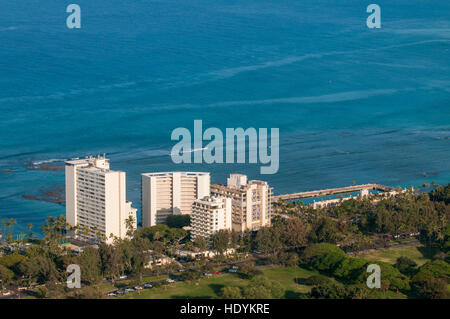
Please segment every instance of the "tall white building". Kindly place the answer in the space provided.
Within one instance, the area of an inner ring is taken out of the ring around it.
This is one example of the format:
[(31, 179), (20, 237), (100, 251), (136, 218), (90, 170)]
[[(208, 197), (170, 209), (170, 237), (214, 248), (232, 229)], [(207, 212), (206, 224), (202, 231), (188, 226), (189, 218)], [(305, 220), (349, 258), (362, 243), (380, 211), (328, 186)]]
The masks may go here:
[(246, 230), (256, 230), (265, 226), (270, 226), (271, 216), (271, 207), (272, 189), (267, 182), (256, 180), (247, 181), (247, 176), (240, 174), (230, 174), (226, 186), (217, 184), (211, 185), (211, 196), (218, 197), (224, 197), (232, 199), (232, 226), (235, 231), (242, 232)]
[(126, 187), (125, 172), (110, 170), (109, 164), (109, 160), (104, 157), (99, 156), (70, 160), (65, 162), (66, 197), (66, 220), (69, 225), (74, 226), (79, 226), (80, 229), (87, 227), (88, 231), (87, 235), (83, 230), (77, 232), (76, 237), (84, 241), (95, 242), (104, 237), (107, 243), (111, 243), (113, 239), (109, 237), (112, 235), (119, 238), (125, 238), (127, 230), (126, 221), (129, 217), (133, 217), (133, 227), (136, 228), (136, 209), (131, 207), (131, 202), (126, 200)]
[(210, 195), (210, 174), (203, 172), (161, 172), (159, 173), (148, 173), (142, 174), (141, 187), (142, 218), (143, 226), (146, 227), (164, 223), (169, 215), (191, 214), (193, 201)]
[(202, 236), (209, 242), (211, 235), (223, 229), (230, 230), (232, 229), (232, 207), (230, 198), (218, 198), (206, 196), (204, 198), (195, 200), (192, 206), (191, 225), (191, 239), (194, 240), (198, 236)]

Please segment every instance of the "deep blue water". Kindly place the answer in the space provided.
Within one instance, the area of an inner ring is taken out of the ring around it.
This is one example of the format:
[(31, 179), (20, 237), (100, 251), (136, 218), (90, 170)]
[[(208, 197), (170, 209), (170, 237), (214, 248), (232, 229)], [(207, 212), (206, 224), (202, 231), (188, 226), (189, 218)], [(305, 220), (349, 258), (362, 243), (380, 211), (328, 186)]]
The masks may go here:
[[(359, 183), (373, 182), (391, 185), (420, 185), (425, 182), (449, 183), (450, 177), (450, 2), (446, 0), (417, 0), (375, 1), (382, 8), (382, 29), (372, 30), (366, 27), (368, 1), (291, 0), (193, 1), (169, 0), (100, 1), (74, 0), (82, 8), (82, 29), (69, 30), (65, 25), (67, 3), (56, 0), (0, 0), (0, 220), (12, 217), (18, 220), (17, 230), (24, 230), (27, 223), (42, 224), (46, 216), (64, 214), (64, 207), (56, 204), (23, 199), (22, 194), (34, 195), (53, 186), (64, 184), (64, 171), (51, 172), (27, 169), (27, 163), (105, 153), (111, 160), (111, 168), (127, 171), (127, 197), (140, 209), (140, 173), (167, 170), (192, 170), (211, 171), (213, 183), (223, 183), (230, 172), (247, 173), (250, 178), (268, 180), (276, 194), (348, 185), (352, 179)], [(168, 155), (173, 144), (169, 137), (175, 127), (192, 128), (194, 119), (202, 119), (205, 127), (280, 128), (280, 169), (277, 174), (260, 176), (259, 165), (174, 165)]]

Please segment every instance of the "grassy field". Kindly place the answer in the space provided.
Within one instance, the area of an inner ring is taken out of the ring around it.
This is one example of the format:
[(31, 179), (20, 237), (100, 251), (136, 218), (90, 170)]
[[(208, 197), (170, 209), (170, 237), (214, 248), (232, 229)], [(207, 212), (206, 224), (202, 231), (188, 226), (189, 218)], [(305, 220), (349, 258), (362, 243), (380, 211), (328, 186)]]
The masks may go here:
[(373, 261), (379, 261), (386, 262), (391, 264), (395, 264), (397, 258), (403, 256), (408, 257), (416, 262), (420, 266), (432, 259), (432, 257), (439, 251), (434, 248), (426, 247), (420, 244), (419, 245), (415, 245), (399, 247), (381, 251), (360, 255), (362, 258)]
[[(133, 292), (117, 298), (148, 299), (187, 298), (193, 299), (196, 298), (218, 298), (222, 287), (229, 286), (238, 286), (242, 287), (248, 284), (248, 280), (240, 278), (238, 274), (223, 274), (221, 275), (215, 275), (209, 278), (203, 278), (194, 282), (180, 282), (155, 288), (143, 290), (139, 292)], [(295, 279), (300, 280), (306, 278), (314, 274), (314, 272), (298, 267), (271, 267), (262, 269), (265, 276), (270, 279), (278, 281), (283, 286), (286, 291), (285, 298), (298, 298), (299, 294), (307, 292), (312, 288), (305, 285), (297, 284)]]
[[(248, 280), (243, 279), (237, 274), (226, 273), (221, 275), (215, 275), (209, 278), (202, 278), (193, 282), (179, 282), (155, 288), (143, 290), (139, 292), (132, 292), (116, 298), (151, 299), (186, 298), (190, 299), (199, 298), (216, 298), (220, 297), (221, 288), (228, 286), (236, 286), (243, 287), (248, 284)], [(302, 280), (316, 273), (299, 267), (288, 267), (274, 266), (272, 267), (261, 268), (265, 277), (280, 283), (286, 291), (285, 298), (298, 298), (300, 293), (308, 293), (312, 287), (300, 284)], [(406, 256), (414, 260), (419, 266), (430, 260), (436, 254), (437, 250), (420, 245), (404, 246), (366, 254), (359, 256), (365, 259), (372, 261), (381, 261), (394, 264), (399, 256)]]

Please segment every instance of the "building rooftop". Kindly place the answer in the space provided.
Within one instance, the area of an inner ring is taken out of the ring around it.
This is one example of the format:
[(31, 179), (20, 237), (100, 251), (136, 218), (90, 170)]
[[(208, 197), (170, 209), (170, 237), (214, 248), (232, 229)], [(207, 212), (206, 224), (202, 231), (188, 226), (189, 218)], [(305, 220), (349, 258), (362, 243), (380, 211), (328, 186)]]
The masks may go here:
[(173, 172), (162, 172), (144, 173), (140, 174), (143, 176), (153, 177), (156, 176), (173, 176), (174, 173), (179, 173), (183, 175), (192, 176), (210, 175), (210, 173), (208, 172), (190, 172), (177, 171)]

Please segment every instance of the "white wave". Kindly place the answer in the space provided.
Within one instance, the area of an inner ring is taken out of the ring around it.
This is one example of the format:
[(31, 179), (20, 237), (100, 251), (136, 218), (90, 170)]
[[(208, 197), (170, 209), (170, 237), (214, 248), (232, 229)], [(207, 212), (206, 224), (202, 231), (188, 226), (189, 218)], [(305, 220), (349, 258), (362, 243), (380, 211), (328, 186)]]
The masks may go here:
[(45, 164), (57, 162), (63, 162), (67, 160), (65, 159), (47, 159), (49, 160), (44, 160), (31, 163), (36, 166), (36, 165), (40, 165)]
[(238, 74), (243, 72), (254, 71), (267, 68), (273, 67), (277, 67), (287, 65), (307, 59), (312, 58), (318, 58), (322, 57), (326, 55), (338, 54), (343, 52), (328, 52), (330, 53), (314, 54), (307, 54), (303, 56), (299, 56), (289, 57), (282, 59), (273, 61), (269, 61), (264, 63), (253, 65), (237, 67), (220, 70), (211, 72), (211, 74), (217, 76), (221, 78), (225, 78), (232, 77)]
[(404, 89), (377, 89), (354, 91), (349, 91), (337, 93), (313, 96), (292, 97), (286, 98), (255, 100), (240, 100), (223, 102), (219, 102), (203, 105), (183, 104), (153, 108), (156, 109), (167, 109), (171, 110), (176, 109), (211, 108), (216, 107), (229, 107), (236, 106), (255, 105), (278, 104), (282, 103), (287, 104), (303, 104), (326, 103), (332, 103), (355, 100), (366, 99), (374, 96), (385, 95), (389, 95), (403, 91), (410, 91), (409, 87)]
[(387, 30), (387, 32), (396, 33), (396, 34), (421, 35), (435, 36), (444, 37), (450, 37), (450, 28), (418, 28), (416, 29), (397, 29)]
[[(202, 148), (195, 148), (191, 150), (186, 150), (180, 153), (182, 153), (182, 154), (186, 153), (190, 153), (200, 151), (207, 150), (208, 148), (209, 147), (204, 147)], [(179, 155), (179, 154), (172, 152), (170, 153), (171, 157), (173, 155)]]
[(66, 92), (57, 92), (47, 95), (27, 95), (23, 96), (9, 97), (1, 98), (0, 102), (23, 102), (23, 103), (36, 101), (37, 100), (60, 100), (66, 98), (66, 97), (77, 96), (85, 94), (92, 94), (106, 92), (113, 89), (118, 89), (131, 87), (136, 85), (136, 82), (124, 82), (122, 83), (115, 83), (107, 85), (101, 85), (96, 87), (90, 88), (71, 89)]
[(288, 65), (305, 60), (315, 58), (320, 58), (328, 56), (349, 54), (367, 51), (376, 51), (397, 48), (426, 44), (430, 43), (447, 42), (450, 40), (446, 39), (434, 39), (432, 40), (427, 40), (412, 42), (398, 44), (375, 48), (364, 48), (352, 50), (344, 51), (333, 51), (322, 53), (313, 53), (307, 54), (300, 56), (294, 56), (272, 61), (268, 61), (260, 64), (258, 64), (229, 68), (211, 72), (209, 74), (222, 79), (225, 78), (229, 78), (244, 72), (248, 72), (255, 71), (262, 69), (274, 67), (278, 67)]
[(8, 31), (12, 31), (18, 29), (18, 27), (14, 26), (9, 26), (11, 27), (6, 27), (0, 28), (0, 32)]

